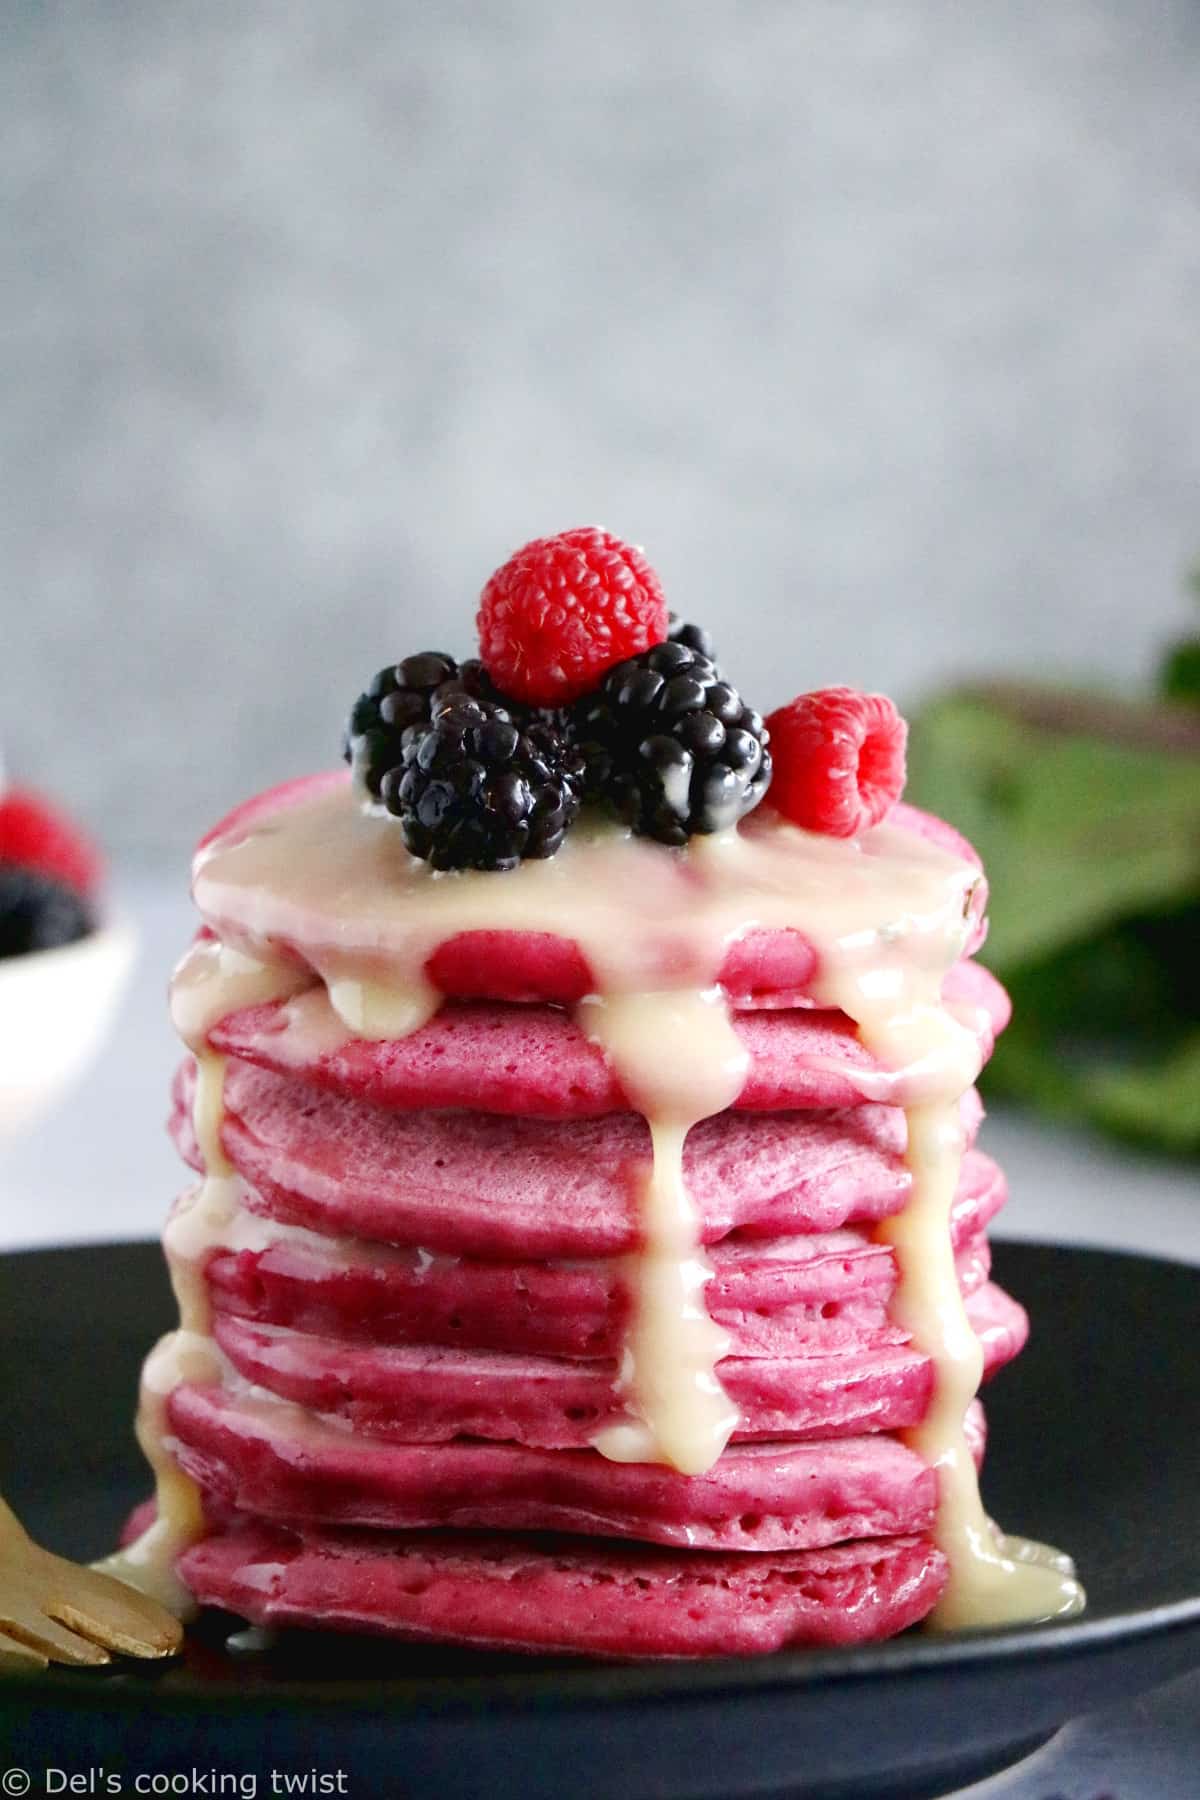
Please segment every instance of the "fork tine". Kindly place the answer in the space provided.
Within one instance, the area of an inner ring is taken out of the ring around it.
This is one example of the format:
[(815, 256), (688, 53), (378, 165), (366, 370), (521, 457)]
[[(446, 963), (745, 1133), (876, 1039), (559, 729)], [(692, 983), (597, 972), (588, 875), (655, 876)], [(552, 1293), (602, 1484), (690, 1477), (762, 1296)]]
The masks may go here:
[(16, 1516), (0, 1496), (0, 1651), (7, 1665), (43, 1665), (49, 1660), (84, 1666), (102, 1666), (112, 1661), (110, 1650), (141, 1658), (160, 1658), (174, 1655), (182, 1644), (182, 1627), (176, 1619), (156, 1602), (105, 1572), (88, 1569), (44, 1549), (29, 1538)]
[(48, 1657), (8, 1636), (0, 1629), (0, 1676), (7, 1673), (28, 1672), (44, 1669), (48, 1666)]
[(71, 1631), (47, 1616), (28, 1614), (16, 1619), (0, 1610), (0, 1634), (39, 1656), (54, 1661), (83, 1666), (99, 1666), (110, 1662), (111, 1658), (106, 1650)]
[(182, 1626), (163, 1608), (120, 1581), (88, 1571), (87, 1580), (73, 1583), (69, 1593), (48, 1603), (46, 1611), (65, 1626), (111, 1650), (139, 1658), (161, 1658), (175, 1655), (182, 1641)]

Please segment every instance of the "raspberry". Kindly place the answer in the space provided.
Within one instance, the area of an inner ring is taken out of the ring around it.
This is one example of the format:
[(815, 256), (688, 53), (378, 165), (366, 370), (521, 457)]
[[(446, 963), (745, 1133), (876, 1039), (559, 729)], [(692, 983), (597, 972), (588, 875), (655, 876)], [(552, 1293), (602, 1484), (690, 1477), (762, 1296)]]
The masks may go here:
[(0, 863), (31, 870), (64, 884), (86, 897), (96, 890), (102, 874), (102, 862), (97, 848), (70, 820), (33, 790), (14, 786), (0, 795)]
[(594, 688), (609, 668), (667, 639), (668, 611), (658, 578), (640, 551), (596, 527), (585, 527), (529, 542), (494, 573), (483, 590), (477, 620), (482, 660), (498, 689), (514, 699), (538, 706), (562, 707)]
[(906, 723), (888, 697), (836, 686), (803, 695), (772, 713), (767, 720), (774, 761), (771, 801), (790, 821), (808, 830), (838, 837), (851, 837), (879, 823), (902, 794), (905, 778)]

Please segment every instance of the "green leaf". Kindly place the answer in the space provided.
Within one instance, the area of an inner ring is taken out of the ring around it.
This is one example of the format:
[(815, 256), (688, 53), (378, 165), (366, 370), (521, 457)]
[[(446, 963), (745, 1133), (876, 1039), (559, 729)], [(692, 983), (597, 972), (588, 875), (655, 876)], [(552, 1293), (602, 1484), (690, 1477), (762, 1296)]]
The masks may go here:
[[(1200, 704), (1200, 638), (1194, 637), (1175, 644), (1167, 653), (1160, 674), (1160, 691), (1164, 699), (1192, 704)], [(1189, 584), (1196, 599), (1200, 601), (1200, 565), (1190, 573)]]
[(1200, 1151), (1200, 1030), (1192, 1033), (1172, 1056), (1153, 1068), (1098, 1075), (1093, 1094), (1094, 1117), (1118, 1134), (1156, 1141), (1175, 1151)]
[(985, 1094), (1004, 1094), (1031, 1104), (1054, 1116), (1073, 1123), (1090, 1123), (1118, 1136), (1180, 1154), (1200, 1154), (1200, 1030), (1188, 1034), (1171, 1054), (1154, 1063), (1132, 1068), (1072, 1067), (1056, 1056), (1053, 1043), (1022, 1026), (1005, 1034), (985, 1075)]
[(1176, 644), (1166, 655), (1160, 677), (1160, 688), (1165, 699), (1200, 705), (1200, 639), (1189, 639)]
[(985, 1091), (1020, 1098), (1071, 1122), (1089, 1122), (1116, 1133), (1182, 1152), (1200, 1151), (1200, 1010), (1196, 1006), (1197, 958), (1182, 948), (1198, 941), (1200, 907), (1163, 920), (1131, 921), (1009, 976), (1015, 1016), (985, 1074)]
[(1014, 1018), (986, 1072), (985, 1091), (1009, 1093), (1064, 1119), (1082, 1121), (1180, 1153), (1200, 1152), (1200, 714), (1190, 706), (1139, 706), (1037, 687), (963, 690), (930, 703), (912, 723), (908, 798), (950, 819), (981, 851), (991, 888), (990, 933), (984, 959), (1005, 979), (1014, 1000)]
[(1158, 911), (1200, 892), (1200, 722), (1190, 709), (1136, 707), (1043, 689), (972, 690), (934, 701), (912, 722), (908, 797), (947, 818), (975, 844), (984, 859), (992, 894), (988, 959), (1003, 973), (1133, 913)]

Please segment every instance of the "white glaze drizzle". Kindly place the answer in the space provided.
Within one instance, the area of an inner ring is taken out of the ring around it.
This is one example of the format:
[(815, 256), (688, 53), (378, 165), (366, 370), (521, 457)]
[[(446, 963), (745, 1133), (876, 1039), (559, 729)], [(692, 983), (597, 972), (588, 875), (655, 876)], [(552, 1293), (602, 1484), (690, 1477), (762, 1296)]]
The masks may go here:
[(949, 1218), (962, 1152), (962, 1130), (955, 1110), (944, 1101), (933, 1101), (908, 1109), (908, 1164), (913, 1173), (913, 1193), (903, 1211), (879, 1222), (875, 1235), (895, 1249), (899, 1275), (892, 1315), (910, 1330), (914, 1344), (932, 1358), (935, 1376), (933, 1397), (923, 1422), (900, 1436), (934, 1468), (939, 1480), (938, 1542), (949, 1563), (949, 1580), (928, 1623), (947, 1629), (1005, 1624), (1029, 1619), (1071, 1616), (1083, 1608), (1084, 1596), (1069, 1558), (1026, 1539), (1004, 1537), (988, 1519), (982, 1505), (974, 1462), (963, 1429), (964, 1414), (981, 1381), (982, 1351), (966, 1314), (950, 1239)]
[[(1023, 1540), (1001, 1538), (984, 1515), (962, 1419), (979, 1380), (980, 1357), (955, 1276), (948, 1221), (963, 1148), (957, 1103), (978, 1072), (977, 1038), (940, 998), (942, 979), (966, 947), (982, 883), (970, 864), (900, 827), (885, 824), (855, 841), (813, 837), (763, 811), (741, 827), (673, 853), (602, 824), (583, 822), (556, 858), (503, 875), (436, 874), (406, 853), (393, 826), (338, 787), (207, 845), (194, 870), (197, 905), (224, 938), (177, 977), (173, 1013), (201, 1068), (195, 1120), (209, 1172), (193, 1204), (168, 1231), (168, 1254), (181, 1306), (181, 1329), (150, 1357), (140, 1427), (159, 1480), (160, 1525), (125, 1557), (142, 1578), (197, 1533), (196, 1493), (174, 1467), (163, 1431), (166, 1391), (197, 1368), (213, 1372), (202, 1261), (233, 1228), (238, 1203), (220, 1147), (220, 1067), (205, 1041), (215, 1019), (266, 998), (286, 998), (289, 1053), (297, 1062), (350, 1036), (397, 1037), (420, 1027), (440, 1004), (425, 965), (440, 945), (461, 932), (517, 930), (567, 936), (579, 945), (598, 987), (575, 1015), (611, 1058), (621, 1083), (649, 1121), (654, 1155), (640, 1194), (641, 1248), (626, 1264), (634, 1305), (619, 1386), (629, 1416), (602, 1431), (595, 1447), (614, 1460), (661, 1460), (694, 1474), (714, 1463), (737, 1421), (715, 1371), (727, 1339), (708, 1317), (702, 1295), (710, 1273), (682, 1169), (687, 1129), (737, 1097), (746, 1061), (715, 980), (732, 939), (757, 928), (800, 930), (819, 953), (811, 999), (846, 1012), (882, 1070), (858, 1072), (863, 1090), (906, 1107), (911, 1199), (877, 1234), (895, 1248), (899, 1278), (894, 1311), (935, 1365), (935, 1402), (908, 1440), (939, 1473), (937, 1536), (952, 1570), (937, 1622), (953, 1626), (1064, 1614), (1083, 1603), (1065, 1557)], [(289, 943), (311, 970), (280, 956)]]
[(180, 1318), (179, 1327), (159, 1340), (143, 1367), (136, 1428), (138, 1441), (156, 1478), (156, 1519), (135, 1541), (97, 1566), (147, 1593), (185, 1620), (194, 1610), (191, 1597), (174, 1571), (175, 1558), (204, 1532), (200, 1490), (175, 1461), (167, 1413), (169, 1397), (179, 1385), (221, 1383), (230, 1371), (211, 1333), (211, 1308), (203, 1269), (213, 1249), (236, 1242), (234, 1222), (247, 1216), (239, 1210), (239, 1184), (222, 1148), (224, 1059), (208, 1047), (208, 1031), (232, 1011), (300, 993), (313, 982), (310, 972), (297, 964), (265, 963), (215, 939), (199, 939), (174, 971), (171, 988), (171, 1019), (198, 1063), (193, 1123), (205, 1170), (203, 1179), (178, 1200), (164, 1232), (163, 1245)]
[(729, 1336), (709, 1318), (703, 1291), (713, 1272), (702, 1250), (700, 1217), (684, 1180), (683, 1158), (686, 1135), (694, 1123), (729, 1106), (742, 1088), (750, 1059), (731, 1024), (725, 995), (716, 988), (636, 995), (594, 996), (576, 1008), (576, 1017), (589, 1037), (602, 1046), (617, 1069), (626, 1094), (650, 1121), (652, 1155), (639, 1200), (640, 1246), (626, 1262), (625, 1278), (634, 1308), (624, 1347), (618, 1391), (629, 1407), (629, 1419), (605, 1427), (593, 1442), (612, 1461), (667, 1462), (685, 1474), (702, 1473), (718, 1459), (739, 1418), (715, 1370), (728, 1348)]

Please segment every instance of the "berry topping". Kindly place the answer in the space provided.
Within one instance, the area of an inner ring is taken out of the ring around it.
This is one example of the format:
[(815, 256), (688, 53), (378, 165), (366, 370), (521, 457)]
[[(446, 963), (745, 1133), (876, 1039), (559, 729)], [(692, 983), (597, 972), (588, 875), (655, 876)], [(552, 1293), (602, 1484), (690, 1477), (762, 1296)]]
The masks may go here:
[(711, 634), (704, 628), (681, 619), (678, 615), (671, 613), (669, 619), (668, 640), (685, 646), (696, 651), (710, 661), (716, 664), (716, 654)]
[(666, 642), (611, 669), (597, 691), (580, 702), (573, 718), (573, 732), (585, 760), (587, 797), (612, 802), (638, 834), (677, 846), (696, 833), (711, 833), (730, 828), (761, 801), (771, 778), (771, 757), (762, 718), (744, 704), (737, 690), (721, 677), (711, 658), (681, 640)]
[(77, 941), (93, 930), (93, 920), (87, 901), (75, 886), (52, 878), (34, 869), (11, 863), (0, 863), (0, 958), (18, 956), (30, 952), (56, 948)]
[(851, 837), (881, 822), (904, 790), (907, 725), (889, 698), (844, 687), (835, 687), (804, 694), (772, 713), (767, 720), (775, 761), (772, 802), (789, 820), (805, 829), (839, 837)]
[(532, 705), (560, 707), (589, 692), (609, 668), (662, 642), (668, 634), (668, 611), (658, 578), (640, 551), (596, 527), (586, 527), (535, 540), (521, 548), (491, 576), (483, 591), (477, 620), (482, 661), (499, 689), (512, 698)]
[(493, 702), (499, 699), (480, 661), (472, 660), (459, 665), (455, 659), (441, 652), (421, 652), (381, 670), (355, 704), (346, 729), (343, 751), (361, 785), (372, 798), (379, 800), (384, 776), (402, 763), (406, 731), (429, 724), (433, 715), (453, 700), (464, 696)]
[(388, 810), (398, 816), (408, 850), (438, 869), (508, 870), (522, 860), (554, 856), (579, 810), (582, 764), (567, 747), (553, 722), (518, 717), (504, 706), (460, 692), (436, 707), (429, 723), (407, 729), (401, 766), (388, 769), (381, 781), (381, 797)]
[(96, 890), (102, 873), (102, 862), (97, 848), (69, 819), (39, 795), (29, 789), (13, 787), (0, 794), (0, 863), (36, 871), (88, 896)]

